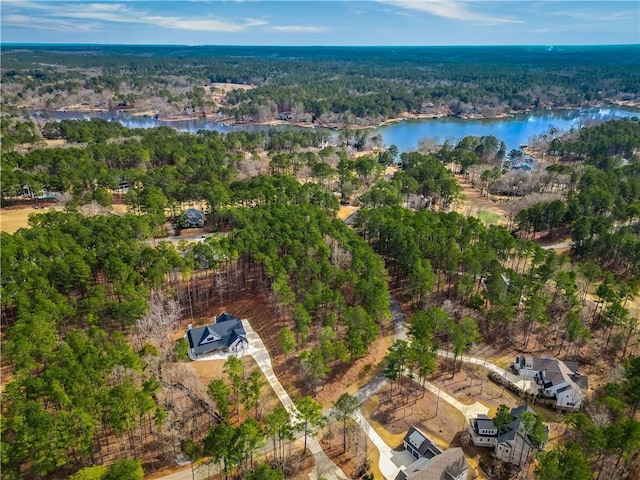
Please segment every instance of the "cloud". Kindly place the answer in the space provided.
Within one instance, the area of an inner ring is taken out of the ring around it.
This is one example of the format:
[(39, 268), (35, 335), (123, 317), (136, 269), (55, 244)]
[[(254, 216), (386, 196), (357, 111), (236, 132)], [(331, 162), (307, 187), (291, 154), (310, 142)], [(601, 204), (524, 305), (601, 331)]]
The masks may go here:
[(78, 22), (45, 18), (41, 18), (17, 14), (2, 15), (2, 27), (9, 26), (25, 28), (34, 28), (61, 31), (90, 31), (97, 26), (94, 24), (83, 22)]
[(631, 18), (638, 15), (638, 9), (634, 10), (629, 10), (614, 12), (607, 12), (607, 13), (585, 10), (559, 11), (551, 12), (551, 15), (579, 20), (594, 21), (619, 21), (623, 19)]
[[(487, 15), (470, 10), (468, 3), (452, 0), (379, 0), (380, 2), (400, 8), (402, 13), (409, 11), (418, 12), (454, 20), (485, 25), (489, 26), (493, 25), (509, 23), (525, 23), (524, 21), (500, 16)], [(478, 5), (483, 5), (479, 1)]]
[(251, 27), (267, 25), (266, 21), (246, 18), (230, 20), (215, 17), (167, 15), (150, 13), (146, 10), (132, 8), (122, 3), (53, 3), (5, 0), (4, 6), (17, 13), (10, 15), (3, 15), (1, 25), (58, 30), (63, 29), (72, 30), (83, 24), (77, 20), (92, 22), (91, 27), (96, 28), (98, 22), (130, 24), (143, 24), (172, 29), (195, 31), (239, 32)]
[(284, 25), (280, 26), (272, 26), (268, 29), (278, 32), (289, 33), (320, 33), (329, 31), (329, 29), (325, 27), (316, 26), (296, 25)]

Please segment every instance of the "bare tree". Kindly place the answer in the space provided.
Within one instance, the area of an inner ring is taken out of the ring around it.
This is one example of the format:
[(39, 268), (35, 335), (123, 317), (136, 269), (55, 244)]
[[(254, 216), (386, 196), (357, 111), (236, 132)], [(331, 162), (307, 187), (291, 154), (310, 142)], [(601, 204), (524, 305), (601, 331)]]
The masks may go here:
[(156, 347), (161, 353), (165, 353), (167, 349), (171, 347), (171, 337), (177, 327), (182, 312), (178, 301), (174, 299), (166, 299), (161, 292), (154, 292), (149, 302), (149, 310), (147, 314), (136, 322), (135, 329), (135, 334), (141, 346), (148, 343)]

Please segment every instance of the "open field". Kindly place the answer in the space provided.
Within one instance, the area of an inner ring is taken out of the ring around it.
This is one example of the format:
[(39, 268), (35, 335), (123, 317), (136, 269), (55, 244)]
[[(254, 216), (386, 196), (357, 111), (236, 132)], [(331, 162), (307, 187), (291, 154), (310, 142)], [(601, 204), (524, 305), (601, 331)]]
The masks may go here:
[(212, 83), (208, 86), (205, 87), (205, 91), (209, 92), (212, 96), (212, 100), (217, 103), (221, 103), (229, 92), (240, 89), (241, 90), (249, 90), (255, 88), (254, 86), (250, 85), (234, 83), (221, 83)]
[(44, 209), (34, 209), (34, 207), (12, 207), (0, 209), (0, 231), (2, 231), (10, 234), (15, 233), (18, 229), (29, 227), (28, 220), (29, 215), (34, 214), (43, 213), (49, 210), (63, 211), (65, 209), (61, 206), (56, 205), (54, 206), (48, 206)]
[[(19, 206), (5, 207), (0, 209), (0, 230), (10, 234), (15, 233), (19, 228), (29, 228), (28, 220), (30, 215), (35, 214), (44, 213), (51, 210), (60, 211), (64, 211), (64, 206), (60, 204), (48, 204), (42, 208), (35, 208), (34, 206)], [(127, 212), (127, 207), (123, 204), (114, 204), (111, 208), (112, 211), (119, 214), (123, 214)], [(41, 205), (34, 203), (36, 206), (40, 207)]]

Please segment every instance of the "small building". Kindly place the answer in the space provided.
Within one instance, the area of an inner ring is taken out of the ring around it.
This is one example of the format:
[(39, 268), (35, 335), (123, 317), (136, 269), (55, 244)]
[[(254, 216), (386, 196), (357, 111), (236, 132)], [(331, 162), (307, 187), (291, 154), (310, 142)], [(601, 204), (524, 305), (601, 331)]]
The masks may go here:
[(469, 429), (470, 437), (473, 444), (478, 447), (493, 448), (496, 457), (506, 462), (521, 466), (525, 464), (529, 459), (541, 446), (536, 444), (530, 439), (525, 430), (525, 426), (521, 420), (522, 413), (526, 411), (535, 415), (535, 413), (529, 406), (520, 406), (511, 410), (512, 421), (500, 432), (491, 419), (485, 415), (480, 415), (469, 422)]
[(214, 317), (214, 323), (206, 326), (194, 328), (189, 323), (186, 335), (189, 346), (189, 357), (193, 360), (204, 358), (217, 353), (233, 353), (237, 354), (243, 352), (248, 346), (245, 329), (240, 318), (234, 316), (227, 313), (224, 313), (218, 317)]
[(204, 227), (205, 222), (205, 218), (203, 212), (192, 208), (185, 210), (184, 215), (186, 224), (184, 228), (199, 228)]
[(584, 392), (588, 387), (588, 377), (579, 374), (577, 362), (565, 362), (552, 358), (524, 356), (515, 356), (514, 368), (520, 376), (533, 378), (538, 386), (541, 395), (550, 398), (555, 398), (557, 408), (574, 409), (579, 408), (584, 397)]
[(420, 458), (406, 468), (398, 473), (395, 480), (467, 480), (470, 467), (461, 448), (455, 447), (444, 451), (430, 459), (426, 458)]

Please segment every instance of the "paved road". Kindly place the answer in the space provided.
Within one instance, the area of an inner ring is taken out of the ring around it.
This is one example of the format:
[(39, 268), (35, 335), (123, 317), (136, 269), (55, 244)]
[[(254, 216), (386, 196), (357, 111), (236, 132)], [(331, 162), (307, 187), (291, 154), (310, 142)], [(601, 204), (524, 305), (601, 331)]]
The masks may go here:
[[(478, 401), (471, 405), (464, 404), (458, 401), (453, 397), (444, 392), (438, 387), (429, 382), (425, 382), (425, 388), (435, 394), (461, 412), (467, 418), (474, 418), (480, 413), (486, 414), (489, 409)], [(390, 302), (390, 306), (394, 322), (394, 339), (408, 340), (406, 329), (406, 321), (400, 305), (393, 297)], [(448, 356), (445, 351), (439, 350), (437, 355)], [(478, 359), (481, 365), (484, 361)], [(494, 365), (492, 366), (498, 369), (500, 368)]]
[[(377, 448), (380, 454), (379, 465), (380, 470), (386, 479), (394, 479), (399, 471), (412, 463), (415, 459), (406, 451), (394, 451), (378, 434), (372, 426), (359, 411), (354, 418)], [(464, 415), (466, 419), (474, 418), (480, 414), (488, 414), (489, 408), (478, 402), (471, 405), (463, 404), (433, 384), (425, 381), (425, 388), (437, 395), (442, 400), (450, 404)], [(394, 323), (394, 339), (408, 340), (405, 318), (400, 305), (395, 299), (390, 298), (390, 306)], [(378, 376), (373, 379), (365, 386), (358, 391), (355, 396), (362, 402), (379, 392), (389, 382), (386, 378)]]
[(379, 468), (385, 479), (394, 480), (401, 469), (409, 465), (416, 460), (410, 453), (405, 450), (395, 451), (381, 438), (374, 428), (364, 417), (359, 410), (353, 417), (378, 450), (380, 455)]
[(406, 325), (405, 318), (400, 305), (394, 298), (391, 298), (390, 303), (390, 307), (393, 319), (394, 325), (394, 339), (404, 340), (408, 340), (406, 329)]

